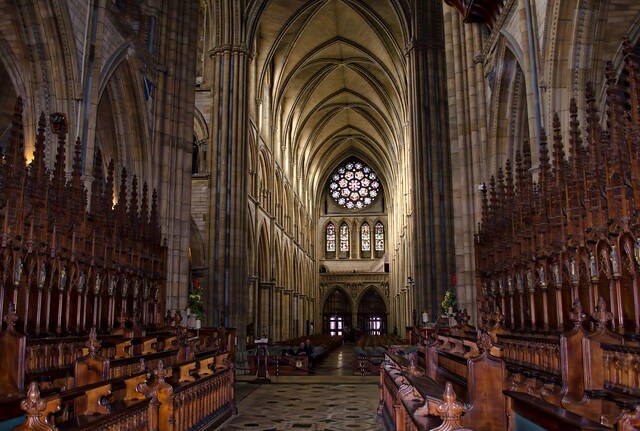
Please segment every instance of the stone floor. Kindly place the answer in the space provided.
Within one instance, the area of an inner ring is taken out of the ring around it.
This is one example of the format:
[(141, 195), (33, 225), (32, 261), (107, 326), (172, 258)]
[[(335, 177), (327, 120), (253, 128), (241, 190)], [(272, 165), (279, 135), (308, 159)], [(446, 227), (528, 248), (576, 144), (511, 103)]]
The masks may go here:
[(254, 376), (246, 376), (239, 378), (236, 384), (236, 400), (239, 414), (230, 419), (216, 430), (222, 431), (265, 431), (298, 430), (331, 431), (356, 430), (376, 431), (380, 429), (377, 410), (379, 399), (378, 376), (352, 376), (353, 345), (346, 345), (334, 351), (310, 376), (271, 376), (271, 383), (263, 384), (252, 383)]

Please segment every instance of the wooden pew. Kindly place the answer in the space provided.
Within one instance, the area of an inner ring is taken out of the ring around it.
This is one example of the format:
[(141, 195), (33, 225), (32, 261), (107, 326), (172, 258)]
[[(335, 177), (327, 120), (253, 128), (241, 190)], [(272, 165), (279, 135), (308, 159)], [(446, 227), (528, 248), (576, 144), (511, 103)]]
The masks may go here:
[(15, 324), (18, 319), (15, 310), (14, 304), (10, 303), (8, 314), (4, 317), (7, 327), (0, 335), (0, 376), (0, 400), (21, 397), (24, 393), (24, 385), (25, 365), (23, 360), (26, 349), (26, 337), (15, 329)]
[(147, 430), (149, 426), (157, 423), (157, 404), (152, 397), (148, 397), (141, 392), (146, 380), (147, 370), (141, 370), (129, 376), (98, 382), (68, 390), (50, 394), (41, 398), (37, 383), (31, 382), (27, 397), (22, 403), (27, 419), (18, 429), (28, 431), (34, 430), (79, 429), (111, 430), (132, 429)]
[(506, 386), (512, 391), (527, 393), (555, 404), (559, 406), (559, 400), (562, 384), (561, 360), (560, 356), (561, 344), (560, 334), (542, 332), (532, 333), (522, 331), (516, 334), (499, 334), (497, 338), (501, 348), (501, 356), (505, 362), (508, 373)]
[(438, 338), (434, 338), (426, 346), (427, 376), (433, 380), (443, 385), (447, 382), (451, 383), (460, 400), (470, 406), (462, 418), (462, 425), (471, 426), (475, 429), (488, 431), (505, 429), (506, 423), (504, 414), (505, 408), (505, 402), (502, 394), (507, 376), (504, 360), (489, 354), (493, 346), (490, 337), (487, 333), (482, 333), (476, 343), (479, 353), (477, 357), (467, 357), (463, 354), (443, 350)]
[(177, 431), (189, 429), (197, 425), (199, 429), (210, 427), (223, 422), (236, 412), (234, 397), (234, 372), (232, 366), (225, 366), (212, 372), (208, 366), (212, 362), (204, 358), (200, 358), (173, 366), (169, 369), (165, 369), (161, 362), (154, 372), (156, 382), (151, 386), (156, 392), (160, 404), (159, 413), (159, 431)]
[(588, 430), (596, 431), (601, 430), (610, 430), (611, 428), (562, 408), (546, 402), (536, 397), (521, 392), (511, 391), (504, 391), (507, 398), (507, 414), (509, 422), (509, 430), (518, 430), (517, 422), (523, 418), (547, 430), (569, 431)]
[(606, 310), (606, 305), (601, 297), (592, 317), (596, 325), (594, 332), (585, 331), (582, 324), (586, 319), (579, 301), (574, 304), (574, 311), (571, 317), (574, 322), (574, 328), (562, 336), (562, 360), (564, 373), (563, 379), (566, 389), (561, 401), (562, 407), (577, 414), (612, 427), (618, 423), (640, 423), (640, 391), (638, 387), (640, 382), (638, 365), (640, 360), (640, 347), (626, 346), (622, 336), (611, 331), (606, 327), (612, 318), (612, 314)]
[(284, 355), (276, 354), (274, 355), (259, 356), (257, 355), (249, 355), (250, 373), (255, 374), (257, 373), (258, 367), (260, 361), (266, 361), (268, 375), (278, 376), (283, 375), (308, 375), (310, 371), (309, 368), (309, 357), (306, 355)]
[(392, 354), (386, 354), (384, 362), (381, 366), (380, 377), (380, 403), (378, 412), (386, 429), (398, 431), (419, 431), (428, 430), (435, 431), (462, 430), (462, 416), (465, 409), (464, 404), (456, 400), (456, 395), (449, 381), (443, 386), (427, 377), (405, 358)]

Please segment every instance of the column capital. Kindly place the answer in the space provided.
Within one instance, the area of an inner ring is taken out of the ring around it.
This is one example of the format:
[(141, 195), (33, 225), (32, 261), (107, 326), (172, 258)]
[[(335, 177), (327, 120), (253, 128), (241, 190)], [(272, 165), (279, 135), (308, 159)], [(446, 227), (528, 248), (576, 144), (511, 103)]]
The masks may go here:
[(412, 51), (420, 49), (437, 49), (442, 50), (444, 49), (444, 45), (443, 41), (426, 39), (417, 39), (414, 38), (405, 46), (404, 50), (404, 54), (407, 55), (411, 53)]
[(223, 45), (220, 45), (213, 48), (208, 51), (210, 58), (218, 56), (229, 53), (238, 53), (243, 54), (251, 58), (252, 54), (251, 53), (246, 45), (236, 45), (227, 44)]

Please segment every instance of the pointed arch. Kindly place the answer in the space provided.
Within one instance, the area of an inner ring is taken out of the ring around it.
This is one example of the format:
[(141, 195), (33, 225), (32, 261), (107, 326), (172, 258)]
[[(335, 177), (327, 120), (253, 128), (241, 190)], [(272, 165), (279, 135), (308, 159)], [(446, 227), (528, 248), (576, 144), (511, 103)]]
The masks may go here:
[(376, 286), (370, 285), (362, 291), (356, 300), (358, 317), (358, 327), (363, 329), (364, 333), (370, 335), (380, 335), (387, 332), (387, 317), (389, 306), (386, 295), (382, 294)]

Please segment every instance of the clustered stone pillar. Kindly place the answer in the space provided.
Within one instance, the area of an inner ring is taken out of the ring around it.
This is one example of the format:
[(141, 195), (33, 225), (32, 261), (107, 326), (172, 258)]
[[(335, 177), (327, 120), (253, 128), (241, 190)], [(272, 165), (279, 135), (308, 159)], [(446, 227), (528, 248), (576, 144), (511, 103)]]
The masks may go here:
[[(476, 224), (480, 217), (481, 203), (477, 185), (485, 175), (481, 158), (483, 145), (486, 145), (488, 133), (484, 62), (481, 29), (482, 24), (465, 24), (461, 16), (454, 8), (445, 5), (444, 17), (447, 58), (448, 93), (451, 108), (449, 114), (451, 152), (452, 156), (452, 185), (456, 218), (456, 256), (458, 304), (460, 308), (466, 308), (474, 321), (476, 317), (475, 296), (475, 270), (474, 237)], [(466, 97), (455, 97), (463, 90)]]
[(414, 1), (412, 19), (413, 39), (406, 48), (409, 89), (410, 130), (409, 135), (412, 159), (413, 183), (412, 197), (414, 214), (412, 218), (414, 237), (413, 251), (415, 282), (415, 311), (429, 310), (432, 314), (440, 311), (439, 304), (450, 283), (455, 267), (454, 261), (452, 200), (450, 173), (451, 169), (448, 127), (448, 102), (446, 94), (446, 79), (442, 2), (438, 0)]
[(209, 192), (208, 242), (209, 292), (207, 300), (208, 324), (237, 327), (239, 350), (244, 346), (249, 315), (250, 297), (246, 272), (247, 253), (246, 240), (247, 218), (248, 174), (247, 168), (248, 90), (249, 53), (241, 30), (241, 23), (227, 18), (240, 16), (235, 9), (242, 6), (233, 0), (220, 0), (214, 2), (213, 26), (219, 26), (215, 32), (213, 47), (210, 51), (212, 63), (211, 147), (208, 158), (209, 170), (212, 174)]

